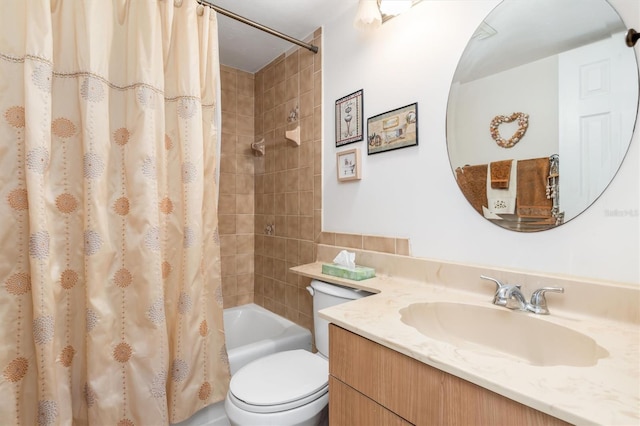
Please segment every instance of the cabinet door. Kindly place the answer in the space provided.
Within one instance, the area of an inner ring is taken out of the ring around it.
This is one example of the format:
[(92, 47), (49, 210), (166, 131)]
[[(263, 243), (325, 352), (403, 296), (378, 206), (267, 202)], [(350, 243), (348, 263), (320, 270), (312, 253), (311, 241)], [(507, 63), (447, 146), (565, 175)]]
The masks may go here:
[(444, 377), (442, 372), (427, 365), (331, 324), (330, 331), (330, 374), (409, 421), (415, 423), (441, 425), (442, 415), (441, 395)]
[(329, 385), (329, 418), (331, 426), (353, 426), (357, 425), (378, 426), (408, 426), (413, 425), (369, 398), (356, 391), (342, 382), (330, 376)]
[[(413, 424), (420, 425), (465, 425), (567, 426), (565, 422), (428, 365), (336, 326), (332, 324), (330, 328), (330, 374), (359, 392)], [(350, 409), (335, 406), (343, 403), (338, 399), (332, 409), (337, 410)], [(367, 423), (351, 423), (352, 426)]]

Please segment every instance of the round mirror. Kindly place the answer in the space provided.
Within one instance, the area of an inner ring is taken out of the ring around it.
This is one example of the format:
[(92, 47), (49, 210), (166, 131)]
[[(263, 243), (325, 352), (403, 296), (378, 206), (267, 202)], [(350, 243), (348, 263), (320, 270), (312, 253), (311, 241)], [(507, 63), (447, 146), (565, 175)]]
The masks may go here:
[(450, 163), (460, 189), (476, 211), (497, 225), (517, 231), (538, 231), (552, 228), (576, 217), (597, 199), (613, 178), (622, 163), (632, 137), (638, 109), (638, 67), (634, 50), (625, 44), (626, 28), (619, 15), (606, 0), (504, 0), (485, 19), (476, 30), (463, 53), (455, 73), (449, 95), (447, 114), (447, 140)]

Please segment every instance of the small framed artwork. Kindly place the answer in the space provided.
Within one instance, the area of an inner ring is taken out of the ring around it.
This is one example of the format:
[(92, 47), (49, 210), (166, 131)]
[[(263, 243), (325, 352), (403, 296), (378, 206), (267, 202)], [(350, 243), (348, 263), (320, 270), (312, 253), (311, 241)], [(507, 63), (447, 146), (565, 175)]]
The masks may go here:
[(337, 159), (337, 173), (338, 181), (342, 182), (344, 181), (361, 180), (360, 151), (358, 148), (338, 152), (336, 155)]
[(409, 105), (393, 110), (368, 118), (367, 124), (368, 138), (368, 155), (411, 146), (418, 145), (418, 104), (414, 103)]
[(337, 100), (335, 105), (336, 123), (335, 121), (336, 133), (336, 147), (363, 140), (363, 118), (362, 114), (363, 108), (363, 90), (361, 89), (353, 93)]

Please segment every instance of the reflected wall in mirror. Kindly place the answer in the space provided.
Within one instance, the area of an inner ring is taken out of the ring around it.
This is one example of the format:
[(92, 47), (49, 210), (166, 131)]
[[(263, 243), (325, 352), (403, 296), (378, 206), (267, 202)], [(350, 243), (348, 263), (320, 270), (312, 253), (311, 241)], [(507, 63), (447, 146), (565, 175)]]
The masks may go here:
[(499, 226), (517, 231), (538, 231), (552, 228), (572, 219), (588, 208), (605, 190), (621, 165), (631, 140), (638, 111), (638, 67), (635, 52), (625, 44), (626, 28), (619, 15), (606, 0), (504, 0), (485, 19), (476, 30), (463, 53), (453, 78), (447, 107), (447, 143), (450, 162), (460, 189), (476, 211)]

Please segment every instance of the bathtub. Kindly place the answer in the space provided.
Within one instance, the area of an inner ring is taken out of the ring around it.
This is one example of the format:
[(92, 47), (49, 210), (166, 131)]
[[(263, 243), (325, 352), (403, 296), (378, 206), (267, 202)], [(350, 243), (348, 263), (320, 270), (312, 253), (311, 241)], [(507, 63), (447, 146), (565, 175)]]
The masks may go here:
[[(231, 374), (235, 374), (241, 367), (254, 360), (275, 352), (298, 349), (312, 350), (311, 335), (310, 331), (256, 304), (247, 304), (241, 306), (225, 309), (223, 313), (226, 343)], [(228, 426), (229, 423), (224, 412), (224, 401), (220, 401), (197, 412), (190, 418), (173, 426)]]

